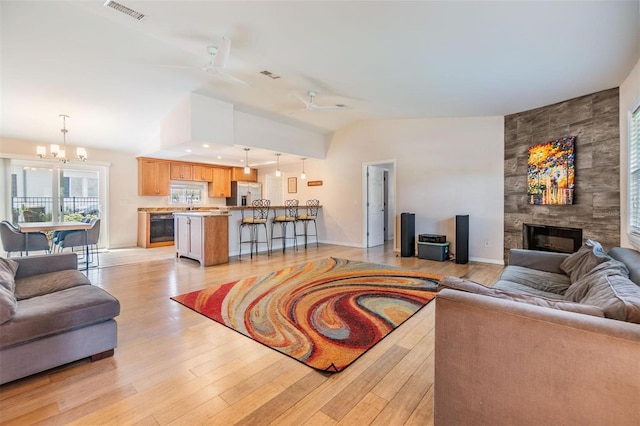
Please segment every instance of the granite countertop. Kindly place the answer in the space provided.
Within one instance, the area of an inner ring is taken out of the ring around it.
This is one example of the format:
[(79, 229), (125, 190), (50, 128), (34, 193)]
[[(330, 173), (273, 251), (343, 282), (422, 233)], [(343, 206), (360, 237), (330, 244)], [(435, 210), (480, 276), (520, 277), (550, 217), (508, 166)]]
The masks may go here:
[[(230, 210), (230, 211), (237, 210), (249, 210), (253, 208), (250, 206), (227, 206), (226, 208)], [(283, 209), (288, 207), (282, 205), (278, 205), (274, 206), (273, 205), (268, 208), (270, 209)], [(305, 205), (300, 205), (299, 204), (298, 209), (306, 209), (309, 207)], [(321, 204), (318, 208), (322, 208)]]
[(227, 211), (230, 209), (226, 206), (205, 206), (201, 207), (194, 207), (191, 210), (186, 207), (142, 207), (138, 208), (138, 212), (147, 213), (163, 213), (186, 212), (194, 212)]
[[(194, 207), (191, 211), (186, 207), (142, 207), (138, 208), (138, 212), (145, 213), (171, 213), (186, 212), (190, 213), (199, 212), (223, 212), (234, 211), (249, 210), (253, 208), (250, 206), (205, 206), (203, 207)], [(287, 206), (280, 205), (278, 206), (270, 206), (269, 209), (283, 209)], [(307, 209), (307, 205), (299, 205), (298, 209)], [(319, 208), (323, 208), (320, 204)]]
[(207, 216), (229, 216), (229, 215), (228, 211), (216, 210), (212, 210), (210, 211), (183, 211), (173, 212), (173, 214), (176, 214), (184, 216), (198, 216), (202, 217)]

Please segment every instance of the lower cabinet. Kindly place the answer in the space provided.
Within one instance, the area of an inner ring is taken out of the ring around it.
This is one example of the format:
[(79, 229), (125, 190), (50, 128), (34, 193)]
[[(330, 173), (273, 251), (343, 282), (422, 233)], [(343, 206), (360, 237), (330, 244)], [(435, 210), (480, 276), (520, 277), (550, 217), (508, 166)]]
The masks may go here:
[(191, 213), (179, 214), (174, 214), (174, 226), (176, 257), (185, 257), (199, 261), (202, 266), (206, 266), (227, 263), (229, 258), (228, 249), (229, 232), (228, 227), (228, 216), (224, 215), (197, 214)]

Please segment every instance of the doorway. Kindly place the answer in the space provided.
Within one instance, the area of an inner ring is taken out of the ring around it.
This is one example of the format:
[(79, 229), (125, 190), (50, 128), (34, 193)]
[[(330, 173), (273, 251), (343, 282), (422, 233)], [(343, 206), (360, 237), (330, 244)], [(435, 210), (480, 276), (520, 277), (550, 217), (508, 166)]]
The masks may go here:
[(395, 229), (394, 225), (395, 211), (395, 165), (395, 159), (377, 162), (363, 163), (363, 247), (373, 247), (381, 245), (386, 241), (395, 239)]

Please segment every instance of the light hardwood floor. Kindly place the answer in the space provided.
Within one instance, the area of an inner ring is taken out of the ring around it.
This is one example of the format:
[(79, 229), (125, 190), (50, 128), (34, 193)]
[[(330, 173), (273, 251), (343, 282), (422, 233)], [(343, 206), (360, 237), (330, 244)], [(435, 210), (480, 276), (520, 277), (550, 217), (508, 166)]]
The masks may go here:
[(267, 256), (232, 258), (229, 264), (204, 268), (187, 259), (175, 260), (172, 248), (116, 250), (101, 255), (101, 267), (88, 272), (92, 282), (108, 291), (121, 301), (121, 313), (118, 318), (118, 346), (113, 357), (95, 362), (80, 361), (0, 387), (0, 421), (3, 425), (18, 424), (113, 424), (190, 425), (194, 424), (303, 425), (428, 425), (433, 423), (434, 331), (435, 302), (429, 304), (341, 373), (323, 374), (249, 339), (170, 300), (171, 296), (279, 269), (289, 265), (332, 256), (400, 266), (467, 278), (491, 285), (502, 270), (501, 266), (473, 262), (466, 265), (397, 257), (389, 245), (371, 249), (322, 245)]

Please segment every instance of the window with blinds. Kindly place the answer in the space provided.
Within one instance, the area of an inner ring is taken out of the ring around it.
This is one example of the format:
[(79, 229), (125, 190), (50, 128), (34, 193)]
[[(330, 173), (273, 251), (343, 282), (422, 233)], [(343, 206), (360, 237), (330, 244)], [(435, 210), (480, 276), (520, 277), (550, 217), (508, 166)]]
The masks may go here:
[(635, 108), (632, 110), (630, 128), (629, 149), (629, 211), (630, 213), (629, 232), (635, 236), (640, 237), (640, 101), (635, 103)]

